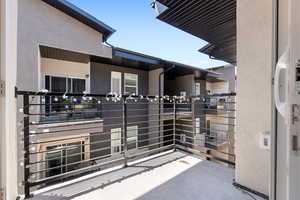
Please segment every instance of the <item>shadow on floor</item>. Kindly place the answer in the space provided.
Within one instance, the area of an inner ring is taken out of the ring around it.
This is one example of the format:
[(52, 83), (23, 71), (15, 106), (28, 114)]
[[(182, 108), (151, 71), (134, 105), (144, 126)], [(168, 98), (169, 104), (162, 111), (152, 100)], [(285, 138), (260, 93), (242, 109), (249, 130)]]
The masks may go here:
[(115, 183), (120, 183), (125, 180), (132, 177), (136, 176), (149, 171), (180, 159), (188, 156), (184, 154), (176, 154), (171, 153), (157, 157), (132, 165), (131, 165), (126, 168), (116, 170), (79, 182), (68, 185), (62, 188), (51, 190), (47, 192), (37, 195), (32, 200), (69, 200), (83, 195), (99, 189), (103, 189), (106, 187)]
[[(69, 200), (74, 198), (94, 200), (102, 199), (109, 200), (119, 197), (120, 199), (153, 200), (254, 200), (252, 199), (263, 200), (253, 195), (252, 197), (235, 188), (232, 184), (234, 176), (234, 169), (230, 168), (208, 161), (201, 161), (198, 157), (180, 152), (175, 152), (158, 157), (124, 168), (98, 176), (54, 190), (35, 196), (34, 200)], [(174, 176), (167, 180), (156, 185), (153, 183), (153, 174), (156, 174), (155, 178), (162, 178), (165, 174), (156, 175), (161, 169), (169, 169), (166, 171), (162, 171), (168, 175), (170, 169), (178, 170), (181, 165), (186, 165), (186, 170)], [(129, 194), (137, 190), (141, 193), (126, 198), (121, 195), (125, 193)], [(139, 190), (144, 181), (148, 184), (149, 188)], [(188, 162), (192, 157), (199, 161), (193, 164)], [(133, 181), (134, 185), (128, 186), (128, 181)], [(154, 173), (151, 175), (144, 173), (150, 171)], [(102, 195), (108, 191), (106, 198)], [(135, 179), (136, 177), (140, 177), (140, 179)], [(134, 182), (140, 180), (140, 182)]]
[(234, 176), (234, 170), (212, 162), (204, 161), (199, 163), (161, 185), (144, 194), (144, 195), (135, 199), (138, 200), (204, 200), (263, 200), (263, 199), (251, 194), (247, 194), (242, 191), (237, 189), (232, 185)]

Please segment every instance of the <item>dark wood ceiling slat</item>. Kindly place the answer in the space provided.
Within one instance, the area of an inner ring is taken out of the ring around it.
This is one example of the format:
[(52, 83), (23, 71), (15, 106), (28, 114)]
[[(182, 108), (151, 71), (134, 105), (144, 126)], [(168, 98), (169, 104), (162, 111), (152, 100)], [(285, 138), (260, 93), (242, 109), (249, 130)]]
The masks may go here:
[(235, 2), (231, 0), (226, 0), (228, 1), (222, 1), (222, 3), (218, 2), (217, 2), (214, 4), (208, 9), (204, 12), (199, 15), (192, 20), (191, 20), (187, 23), (184, 24), (183, 27), (187, 27), (191, 26), (195, 23), (197, 23), (201, 22), (211, 16), (213, 16), (214, 18), (215, 13), (222, 12), (224, 8), (226, 8), (228, 6), (234, 6), (235, 4)]

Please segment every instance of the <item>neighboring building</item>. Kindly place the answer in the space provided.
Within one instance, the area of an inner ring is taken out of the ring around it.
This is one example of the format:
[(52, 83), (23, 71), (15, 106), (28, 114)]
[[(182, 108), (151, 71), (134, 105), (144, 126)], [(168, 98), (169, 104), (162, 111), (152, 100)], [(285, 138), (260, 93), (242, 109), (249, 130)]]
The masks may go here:
[[(210, 71), (118, 48), (110, 47), (103, 44), (115, 30), (64, 0), (29, 0), (19, 2), (18, 56), (17, 87), (19, 91), (40, 91), (46, 89), (50, 92), (71, 93), (115, 94), (119, 95), (192, 96), (206, 95), (206, 86), (219, 80), (220, 74)], [(60, 97), (44, 97), (32, 100), (36, 103), (41, 102), (41, 107), (36, 106), (32, 111), (42, 114), (32, 117), (35, 128), (31, 131), (44, 133), (34, 138), (37, 144), (36, 151), (45, 153), (36, 155), (32, 160), (41, 164), (35, 166), (39, 179), (53, 176), (94, 164), (103, 158), (121, 156), (123, 142), (121, 133), (123, 116), (121, 112), (123, 108), (121, 103), (110, 102), (94, 104), (94, 99)], [(148, 146), (157, 143), (167, 145), (169, 140), (168, 135), (168, 121), (173, 123), (168, 114), (172, 107), (165, 106), (160, 108), (158, 105), (138, 104), (136, 105), (128, 105), (128, 123), (127, 130), (129, 149), (136, 152), (153, 148)], [(178, 118), (193, 118), (191, 106), (183, 106), (178, 114)], [(75, 154), (79, 156), (68, 157), (68, 154)], [(149, 132), (157, 132), (157, 134), (146, 135)], [(82, 164), (83, 160), (92, 160)], [(35, 25), (33, 29), (28, 24)], [(161, 122), (162, 118), (166, 122)]]

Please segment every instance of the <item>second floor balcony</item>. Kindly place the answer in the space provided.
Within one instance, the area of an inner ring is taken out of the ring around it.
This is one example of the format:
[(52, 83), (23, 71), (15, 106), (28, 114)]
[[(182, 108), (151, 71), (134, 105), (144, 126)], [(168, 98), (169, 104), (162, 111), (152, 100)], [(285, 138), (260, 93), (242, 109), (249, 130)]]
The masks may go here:
[[(196, 97), (191, 97), (189, 101), (183, 101), (181, 97), (121, 96), (68, 94), (25, 92), (19, 91), (18, 95), (23, 101), (20, 111), (22, 141), (24, 151), (21, 157), (22, 190), (25, 198), (42, 199), (105, 199), (115, 199), (122, 194), (122, 199), (198, 199), (237, 199), (246, 200), (250, 197), (233, 186), (235, 160), (234, 149), (234, 134), (235, 118), (234, 109), (225, 115), (217, 112), (213, 114), (205, 112), (207, 103)], [(68, 103), (57, 101), (54, 105), (45, 101), (39, 102), (43, 99), (59, 97), (74, 100)], [(171, 105), (173, 110), (167, 118), (163, 118), (164, 114), (160, 109)], [(46, 115), (64, 115), (70, 119), (49, 120)], [(190, 114), (183, 116), (181, 110), (182, 106), (190, 108)], [(225, 102), (233, 107), (235, 103), (232, 99)], [(235, 94), (229, 94), (228, 99), (232, 98)], [(42, 116), (46, 116), (43, 120), (38, 121)], [(83, 101), (75, 103), (74, 99)], [(77, 110), (75, 109), (85, 109), (90, 111)], [(81, 120), (75, 115), (80, 114)], [(220, 191), (216, 194), (214, 188)], [(66, 106), (73, 105), (72, 109)], [(97, 115), (84, 115), (88, 113)]]

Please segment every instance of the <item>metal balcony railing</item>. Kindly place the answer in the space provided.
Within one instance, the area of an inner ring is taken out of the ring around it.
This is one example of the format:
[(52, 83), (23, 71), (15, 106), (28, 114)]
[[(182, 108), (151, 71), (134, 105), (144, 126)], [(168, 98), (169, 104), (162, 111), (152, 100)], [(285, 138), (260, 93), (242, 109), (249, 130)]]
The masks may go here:
[[(25, 198), (31, 197), (32, 191), (54, 184), (75, 178), (101, 170), (122, 164), (126, 167), (128, 162), (168, 150), (180, 149), (192, 153), (200, 154), (206, 158), (234, 166), (234, 140), (235, 114), (235, 94), (224, 94), (217, 96), (186, 97), (150, 96), (118, 96), (95, 94), (72, 94), (17, 91), (20, 104), (20, 125), (19, 129), (23, 146), (23, 157), (20, 163), (23, 168), (23, 181)], [(214, 101), (218, 107), (211, 107), (211, 98), (219, 99), (222, 95), (222, 101)]]

